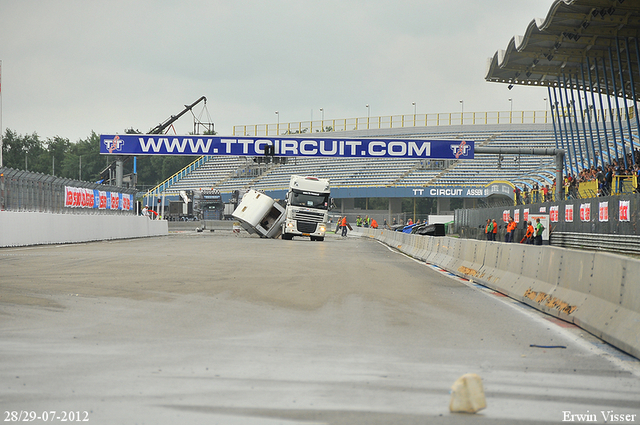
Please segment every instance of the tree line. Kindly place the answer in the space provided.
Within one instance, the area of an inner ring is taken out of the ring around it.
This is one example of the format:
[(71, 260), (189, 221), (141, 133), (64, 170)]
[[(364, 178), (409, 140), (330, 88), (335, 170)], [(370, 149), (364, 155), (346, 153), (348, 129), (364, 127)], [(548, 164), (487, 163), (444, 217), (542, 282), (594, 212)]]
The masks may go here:
[[(87, 138), (81, 139), (74, 143), (68, 139), (59, 136), (43, 139), (36, 133), (21, 135), (7, 128), (3, 137), (3, 166), (10, 168), (35, 172), (85, 181), (97, 182), (101, 180), (100, 174), (113, 161), (113, 157), (100, 154), (100, 137), (93, 130)], [(143, 190), (153, 187), (191, 163), (195, 158), (188, 156), (138, 156), (137, 161), (137, 187)], [(133, 172), (133, 161), (128, 159), (125, 163), (124, 174)], [(127, 129), (125, 133), (141, 133), (133, 129)]]

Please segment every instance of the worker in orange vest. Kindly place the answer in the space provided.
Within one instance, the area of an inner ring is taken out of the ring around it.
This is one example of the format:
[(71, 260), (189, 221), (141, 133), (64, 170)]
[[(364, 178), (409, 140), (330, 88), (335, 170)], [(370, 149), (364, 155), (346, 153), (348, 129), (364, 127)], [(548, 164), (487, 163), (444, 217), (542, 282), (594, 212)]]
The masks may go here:
[(486, 238), (489, 242), (491, 240), (492, 234), (492, 224), (491, 219), (487, 219), (487, 222), (485, 228), (485, 232)]
[(342, 237), (346, 237), (347, 235), (347, 218), (348, 217), (344, 216), (341, 221), (340, 224), (342, 228), (342, 232), (341, 235)]
[(507, 227), (507, 232), (505, 240), (505, 242), (513, 242), (514, 234), (517, 225), (511, 216), (509, 219)]
[(524, 243), (529, 244), (533, 244), (533, 240), (534, 228), (531, 221), (528, 222), (527, 230), (525, 235), (521, 241), (521, 244), (524, 240)]
[(374, 219), (372, 219), (371, 224), (371, 228), (377, 229), (378, 227), (377, 221)]
[(493, 219), (492, 226), (493, 226), (492, 231), (493, 235), (492, 236), (492, 241), (496, 241), (497, 231), (498, 233), (498, 227), (497, 223), (495, 219)]

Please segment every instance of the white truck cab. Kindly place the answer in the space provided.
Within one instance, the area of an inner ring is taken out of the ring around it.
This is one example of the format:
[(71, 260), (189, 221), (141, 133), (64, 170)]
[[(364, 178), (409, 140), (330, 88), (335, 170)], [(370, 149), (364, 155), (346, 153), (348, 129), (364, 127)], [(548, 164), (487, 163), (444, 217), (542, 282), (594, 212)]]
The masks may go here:
[(282, 239), (290, 240), (295, 236), (308, 236), (313, 241), (323, 241), (327, 227), (328, 215), (330, 204), (330, 187), (328, 179), (321, 179), (316, 177), (292, 175), (290, 182), (289, 189), (287, 196), (286, 217), (282, 225)]

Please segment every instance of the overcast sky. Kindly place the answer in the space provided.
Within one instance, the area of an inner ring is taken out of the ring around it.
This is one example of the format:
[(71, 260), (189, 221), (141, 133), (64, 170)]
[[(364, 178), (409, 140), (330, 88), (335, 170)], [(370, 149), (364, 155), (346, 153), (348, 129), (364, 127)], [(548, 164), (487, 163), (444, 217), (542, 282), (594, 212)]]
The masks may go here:
[[(485, 82), (487, 60), (499, 49), (505, 49), (513, 35), (522, 35), (533, 18), (546, 16), (553, 0), (424, 0), (420, 1), (386, 0), (280, 0), (174, 1), (0, 0), (0, 59), (2, 63), (2, 126), (22, 134), (36, 132), (43, 138), (59, 136), (75, 141), (89, 136), (92, 130), (99, 134), (121, 133), (131, 127), (146, 132), (201, 96), (207, 96), (207, 109), (220, 135), (231, 135), (233, 125), (275, 123), (279, 117), (281, 123), (321, 118), (320, 108), (324, 108), (324, 119), (367, 117), (366, 103), (370, 105), (370, 116), (413, 114), (415, 101), (417, 113), (460, 112), (462, 99), (465, 112), (508, 111), (512, 97), (514, 110), (544, 110), (546, 89), (517, 86), (509, 92), (505, 85)], [(185, 115), (175, 126), (180, 135), (193, 130), (192, 115)], [(200, 105), (194, 109), (197, 115), (206, 114)]]

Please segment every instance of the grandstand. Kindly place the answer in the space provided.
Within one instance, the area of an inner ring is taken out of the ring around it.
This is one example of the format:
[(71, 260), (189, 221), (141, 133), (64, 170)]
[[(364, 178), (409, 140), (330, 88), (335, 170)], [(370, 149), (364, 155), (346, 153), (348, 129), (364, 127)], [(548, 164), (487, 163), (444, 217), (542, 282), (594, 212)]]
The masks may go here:
[[(267, 191), (277, 191), (286, 189), (291, 175), (312, 175), (330, 179), (333, 188), (377, 188), (443, 186), (473, 186), (486, 185), (495, 180), (505, 180), (517, 185), (530, 187), (535, 183), (541, 186), (553, 183), (555, 175), (553, 158), (548, 156), (476, 154), (474, 160), (416, 160), (385, 158), (308, 158), (297, 157), (287, 158), (286, 163), (260, 164), (250, 157), (222, 156), (205, 157), (197, 167), (188, 167), (192, 171), (178, 173), (157, 188), (155, 192), (173, 195), (184, 189), (212, 188), (224, 193), (251, 188)], [(540, 148), (551, 149), (559, 147), (556, 133), (550, 124), (492, 124), (488, 125), (460, 125), (429, 127), (409, 127), (390, 129), (374, 129), (324, 133), (323, 137), (329, 134), (338, 138), (344, 137), (357, 138), (361, 137), (443, 139), (475, 141), (476, 146), (500, 148)], [(568, 174), (577, 174), (578, 168), (565, 161)], [(587, 151), (587, 140), (583, 138), (575, 149)], [(632, 125), (631, 130), (637, 138), (637, 129)]]
[[(169, 178), (164, 188), (164, 194), (172, 195), (182, 190), (201, 188), (214, 188), (224, 193), (251, 188), (268, 191), (282, 190), (287, 188), (291, 174), (312, 175), (330, 179), (333, 188), (348, 187), (362, 187), (375, 188), (402, 187), (486, 185), (495, 180), (507, 180), (517, 184), (551, 184), (554, 174), (553, 158), (541, 156), (502, 156), (477, 153), (474, 160), (416, 160), (385, 158), (288, 158), (286, 163), (258, 164), (250, 157), (208, 156), (203, 163), (179, 179)], [(375, 129), (327, 133), (336, 137), (392, 137), (432, 139), (473, 140), (477, 146), (539, 148), (556, 148), (556, 143), (552, 126), (548, 124), (505, 124), (501, 125), (459, 125), (432, 127), (419, 127), (392, 129)]]

